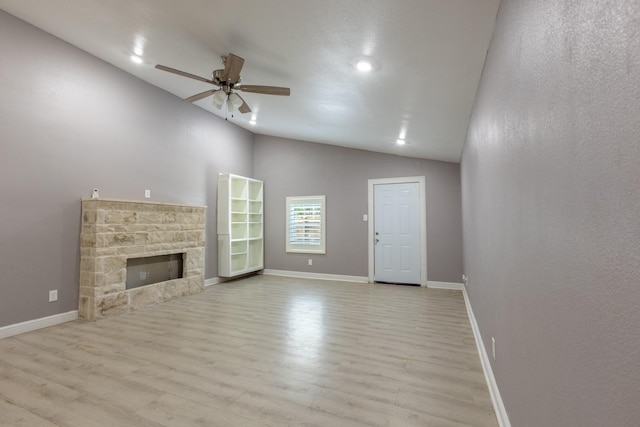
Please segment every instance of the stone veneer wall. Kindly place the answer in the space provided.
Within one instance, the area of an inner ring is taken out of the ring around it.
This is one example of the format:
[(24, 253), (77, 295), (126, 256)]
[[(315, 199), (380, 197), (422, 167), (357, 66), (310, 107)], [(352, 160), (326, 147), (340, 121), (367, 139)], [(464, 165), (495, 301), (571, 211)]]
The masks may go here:
[[(166, 301), (181, 296), (198, 293), (204, 289), (205, 231), (205, 207), (148, 202), (99, 199), (82, 200), (82, 216), (79, 315), (82, 319), (93, 320), (129, 312), (142, 307)], [(171, 254), (184, 252), (183, 278), (152, 284), (128, 290), (125, 285), (127, 259), (141, 257)]]

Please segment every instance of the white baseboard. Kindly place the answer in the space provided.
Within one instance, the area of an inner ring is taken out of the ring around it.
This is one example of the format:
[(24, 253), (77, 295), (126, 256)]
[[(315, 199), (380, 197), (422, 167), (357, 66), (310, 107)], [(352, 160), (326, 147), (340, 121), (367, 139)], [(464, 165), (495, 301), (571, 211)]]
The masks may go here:
[(74, 310), (66, 313), (62, 313), (42, 318), (27, 321), (11, 325), (5, 326), (0, 328), (0, 339), (6, 338), (20, 334), (64, 323), (78, 319), (78, 311)]
[(464, 289), (464, 285), (462, 283), (448, 282), (428, 281), (427, 283), (427, 287), (430, 288), (438, 289), (455, 290), (460, 290), (462, 291)]
[(474, 315), (467, 292), (463, 285), (462, 289), (466, 307), (476, 343), (482, 366), (489, 390), (494, 409), (496, 413), (498, 423), (500, 427), (511, 427), (507, 412), (501, 397), (492, 369), (489, 357), (484, 346), (477, 322)]
[(222, 281), (220, 277), (213, 277), (215, 278), (206, 279), (204, 282), (204, 286), (205, 288), (213, 285), (221, 283)]
[(264, 275), (271, 275), (287, 277), (301, 278), (318, 279), (322, 280), (343, 281), (363, 283), (368, 283), (368, 278), (363, 276), (357, 276), (341, 275), (318, 273), (294, 271), (276, 270), (269, 269), (265, 269), (263, 272)]

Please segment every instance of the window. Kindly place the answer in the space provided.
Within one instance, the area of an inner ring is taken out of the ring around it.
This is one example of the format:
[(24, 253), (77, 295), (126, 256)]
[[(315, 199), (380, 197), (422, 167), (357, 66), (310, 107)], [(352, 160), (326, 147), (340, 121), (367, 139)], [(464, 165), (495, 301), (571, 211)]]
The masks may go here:
[(303, 253), (325, 253), (325, 196), (286, 197), (286, 210), (287, 214), (286, 225), (286, 252)]

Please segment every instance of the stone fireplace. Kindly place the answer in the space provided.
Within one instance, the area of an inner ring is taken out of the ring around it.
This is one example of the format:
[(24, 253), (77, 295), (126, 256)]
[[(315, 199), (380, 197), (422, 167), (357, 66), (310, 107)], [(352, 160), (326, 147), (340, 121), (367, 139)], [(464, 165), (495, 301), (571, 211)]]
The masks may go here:
[[(82, 213), (79, 318), (91, 320), (117, 315), (182, 296), (198, 293), (204, 289), (205, 223), (205, 207), (151, 202), (98, 199), (82, 200)], [(127, 289), (127, 261), (139, 258), (168, 256), (174, 262), (181, 262), (180, 277)]]

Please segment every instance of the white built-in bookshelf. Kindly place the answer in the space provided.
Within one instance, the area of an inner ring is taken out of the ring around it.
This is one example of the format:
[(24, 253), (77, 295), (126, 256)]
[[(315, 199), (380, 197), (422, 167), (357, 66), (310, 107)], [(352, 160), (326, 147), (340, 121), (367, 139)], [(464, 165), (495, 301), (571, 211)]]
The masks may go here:
[(231, 174), (219, 174), (218, 181), (217, 225), (218, 231), (218, 276), (223, 277), (232, 277), (264, 269), (263, 254), (264, 247), (263, 240), (263, 181)]

